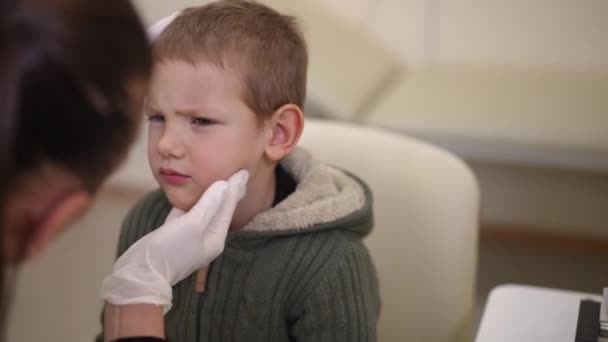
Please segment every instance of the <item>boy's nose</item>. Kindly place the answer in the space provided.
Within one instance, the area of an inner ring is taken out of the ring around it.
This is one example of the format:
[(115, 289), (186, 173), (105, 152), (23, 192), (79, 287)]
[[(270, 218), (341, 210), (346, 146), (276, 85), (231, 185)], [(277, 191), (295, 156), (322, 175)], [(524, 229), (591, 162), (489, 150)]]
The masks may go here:
[(185, 150), (182, 143), (180, 143), (178, 139), (172, 134), (170, 132), (166, 131), (161, 137), (158, 143), (158, 150), (161, 155), (166, 158), (179, 158), (183, 157)]

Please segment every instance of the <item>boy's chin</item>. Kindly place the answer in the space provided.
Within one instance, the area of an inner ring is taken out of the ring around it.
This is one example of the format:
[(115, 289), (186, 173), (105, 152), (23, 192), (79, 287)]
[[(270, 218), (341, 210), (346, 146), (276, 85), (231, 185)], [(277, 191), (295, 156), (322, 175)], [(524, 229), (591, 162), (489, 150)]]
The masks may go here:
[(185, 191), (181, 191), (176, 189), (171, 189), (163, 188), (164, 191), (169, 201), (173, 207), (180, 209), (184, 211), (188, 211), (197, 203), (200, 198), (201, 194), (197, 196), (195, 194), (191, 194)]

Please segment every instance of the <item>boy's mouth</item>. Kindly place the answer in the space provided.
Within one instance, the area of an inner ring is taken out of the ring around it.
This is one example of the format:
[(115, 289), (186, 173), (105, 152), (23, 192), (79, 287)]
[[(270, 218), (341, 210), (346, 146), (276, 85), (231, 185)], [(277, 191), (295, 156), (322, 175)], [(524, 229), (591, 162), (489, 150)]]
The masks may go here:
[(163, 181), (170, 184), (179, 185), (185, 183), (191, 178), (188, 176), (171, 169), (161, 168), (159, 170), (159, 174)]

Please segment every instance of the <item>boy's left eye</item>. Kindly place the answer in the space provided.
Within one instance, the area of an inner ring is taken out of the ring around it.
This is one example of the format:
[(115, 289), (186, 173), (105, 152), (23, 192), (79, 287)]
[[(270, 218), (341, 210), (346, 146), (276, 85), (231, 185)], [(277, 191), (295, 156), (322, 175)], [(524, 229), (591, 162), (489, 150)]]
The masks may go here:
[(206, 118), (205, 118), (195, 117), (197, 118), (192, 118), (192, 124), (200, 126), (207, 126), (215, 124), (216, 122), (210, 119)]

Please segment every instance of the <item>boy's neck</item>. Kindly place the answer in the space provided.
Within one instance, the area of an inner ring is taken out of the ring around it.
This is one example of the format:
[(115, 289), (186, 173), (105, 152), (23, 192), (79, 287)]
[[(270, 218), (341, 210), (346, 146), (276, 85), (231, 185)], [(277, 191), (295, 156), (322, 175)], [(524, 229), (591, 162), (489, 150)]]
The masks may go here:
[(276, 191), (276, 177), (275, 172), (276, 164), (274, 165), (266, 166), (251, 179), (249, 181), (247, 187), (247, 192), (244, 198), (238, 204), (234, 214), (230, 228), (230, 231), (238, 231), (245, 227), (256, 215), (269, 209), (272, 207)]

